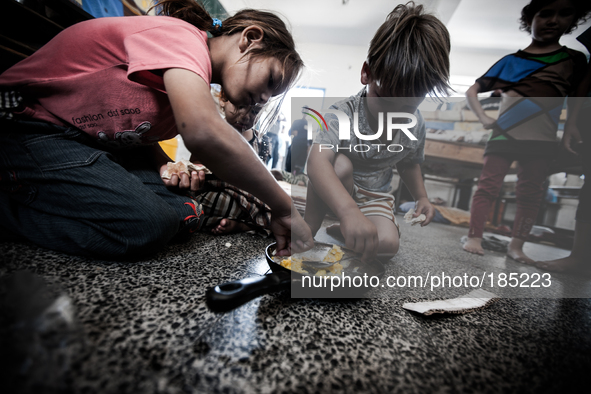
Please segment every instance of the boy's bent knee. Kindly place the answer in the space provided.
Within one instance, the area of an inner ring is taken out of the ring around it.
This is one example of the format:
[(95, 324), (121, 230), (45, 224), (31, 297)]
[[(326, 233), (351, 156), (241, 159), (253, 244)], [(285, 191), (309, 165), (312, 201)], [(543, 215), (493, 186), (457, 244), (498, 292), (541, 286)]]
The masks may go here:
[(399, 249), (399, 238), (397, 233), (395, 234), (390, 233), (388, 234), (380, 234), (379, 238), (378, 251), (378, 255), (388, 256), (392, 257), (398, 253)]
[(379, 255), (392, 257), (398, 253), (399, 249), (399, 239), (388, 238), (386, 239), (379, 239), (378, 254)]

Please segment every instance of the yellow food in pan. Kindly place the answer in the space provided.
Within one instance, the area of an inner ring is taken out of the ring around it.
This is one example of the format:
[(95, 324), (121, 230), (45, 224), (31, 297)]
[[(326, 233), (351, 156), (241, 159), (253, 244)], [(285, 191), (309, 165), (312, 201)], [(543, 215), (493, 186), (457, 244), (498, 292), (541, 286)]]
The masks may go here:
[(343, 267), (340, 263), (336, 263), (327, 269), (332, 274), (336, 275), (340, 275), (342, 273)]
[(328, 262), (337, 262), (341, 260), (344, 254), (344, 253), (340, 247), (336, 245), (333, 245), (333, 246), (326, 256), (324, 257), (323, 261)]
[(310, 272), (303, 270), (302, 265), (302, 259), (297, 258), (292, 256), (289, 257), (282, 260), (280, 263), (281, 266), (286, 268), (292, 271), (303, 274), (307, 274)]
[[(317, 276), (336, 275), (340, 275), (342, 273), (343, 267), (339, 262), (342, 258), (344, 253), (340, 247), (336, 245), (334, 245), (324, 258), (323, 261), (327, 262), (336, 263), (326, 269), (319, 270), (314, 274)], [(292, 256), (289, 257), (284, 259), (280, 263), (281, 266), (295, 272), (303, 274), (309, 274), (309, 272), (303, 269), (302, 265), (303, 259)]]

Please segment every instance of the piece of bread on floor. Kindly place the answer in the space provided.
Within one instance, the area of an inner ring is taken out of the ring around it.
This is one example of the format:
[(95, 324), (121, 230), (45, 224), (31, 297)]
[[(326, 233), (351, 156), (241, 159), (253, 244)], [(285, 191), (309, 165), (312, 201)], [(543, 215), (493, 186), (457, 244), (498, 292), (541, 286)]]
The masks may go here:
[(414, 218), (413, 215), (415, 212), (415, 210), (411, 208), (404, 216), (405, 222), (410, 224), (413, 225), (424, 222), (426, 220), (426, 216), (424, 214), (420, 214), (418, 217)]

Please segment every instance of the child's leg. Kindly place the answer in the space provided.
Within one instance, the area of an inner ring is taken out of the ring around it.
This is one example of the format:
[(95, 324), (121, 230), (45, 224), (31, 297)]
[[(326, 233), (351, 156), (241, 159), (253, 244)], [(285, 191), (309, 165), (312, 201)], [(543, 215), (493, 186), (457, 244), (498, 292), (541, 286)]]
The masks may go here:
[[(0, 162), (2, 203), (0, 207), (0, 221), (6, 229), (40, 246), (68, 253), (107, 258), (130, 257), (153, 252), (164, 246), (178, 231), (186, 217), (192, 216), (195, 212), (191, 207), (183, 204), (192, 202), (189, 198), (175, 197), (179, 207), (174, 208), (141, 181), (139, 177), (132, 175), (118, 163), (113, 155), (81, 143), (81, 131), (34, 122), (10, 122), (0, 135)], [(164, 184), (160, 194), (167, 194)]]
[(202, 208), (197, 200), (190, 197), (187, 192), (178, 190), (174, 191), (170, 190), (163, 182), (159, 174), (155, 169), (153, 163), (152, 152), (150, 148), (138, 148), (130, 151), (120, 153), (117, 158), (117, 163), (121, 165), (130, 174), (138, 178), (143, 184), (147, 188), (166, 203), (176, 212), (179, 223), (179, 228), (171, 241), (185, 241), (195, 232), (200, 229), (203, 221)]
[(504, 178), (508, 171), (512, 162), (511, 160), (501, 156), (495, 155), (487, 155), (484, 159), (484, 166), (478, 184), (478, 188), (473, 197), (471, 209), (469, 238), (463, 247), (466, 251), (477, 254), (484, 254), (481, 244), (486, 220), (492, 204), (497, 197), (503, 183)]
[[(307, 189), (306, 205), (304, 219), (311, 229), (313, 235), (315, 235), (321, 226), (325, 216), (329, 212), (329, 208), (317, 194), (311, 181), (309, 179)], [(347, 191), (351, 194), (353, 190), (353, 167), (351, 161), (344, 154), (337, 154), (335, 158), (334, 169), (337, 176)]]
[(231, 233), (247, 232), (253, 230), (255, 230), (248, 225), (240, 221), (232, 219), (223, 218), (218, 221), (218, 224), (211, 228), (211, 233), (216, 235), (233, 234)]
[(518, 179), (516, 186), (516, 200), (517, 206), (515, 218), (513, 226), (512, 239), (509, 246), (507, 255), (512, 258), (520, 262), (528, 264), (535, 262), (523, 253), (523, 246), (528, 237), (532, 227), (535, 223), (544, 192), (543, 186), (548, 174), (550, 162), (546, 157), (541, 159), (519, 160)]
[(239, 232), (244, 232), (255, 231), (269, 236), (270, 232), (268, 229), (271, 219), (270, 208), (261, 201), (252, 195), (227, 183), (220, 181), (207, 181), (203, 188), (196, 198), (201, 203), (204, 213), (204, 220), (201, 230), (210, 232), (217, 235)]
[(219, 192), (209, 192), (201, 194), (197, 197), (202, 206), (204, 213), (204, 220), (200, 231), (219, 235), (260, 230), (262, 232), (262, 227), (257, 228), (257, 226), (243, 210), (237, 204), (228, 193), (221, 191)]
[(378, 257), (383, 257), (389, 260), (392, 257), (399, 251), (399, 233), (398, 228), (392, 220), (382, 216), (373, 215), (366, 217), (375, 224), (378, 231), (379, 243), (377, 253)]

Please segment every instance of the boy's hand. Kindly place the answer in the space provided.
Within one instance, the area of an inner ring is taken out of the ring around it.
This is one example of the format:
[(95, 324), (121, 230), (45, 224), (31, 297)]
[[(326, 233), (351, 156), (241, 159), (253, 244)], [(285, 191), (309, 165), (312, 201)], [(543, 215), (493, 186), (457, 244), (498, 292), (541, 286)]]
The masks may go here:
[(433, 218), (435, 214), (435, 209), (429, 201), (427, 197), (422, 197), (417, 200), (415, 204), (415, 212), (412, 217), (417, 217), (422, 214), (426, 215), (426, 220), (420, 223), (421, 227), (425, 226), (429, 224)]
[(362, 255), (361, 260), (367, 261), (375, 257), (379, 243), (378, 232), (375, 225), (357, 209), (356, 212), (352, 211), (347, 217), (341, 218), (340, 223), (340, 229), (345, 241), (345, 246), (350, 249)]

